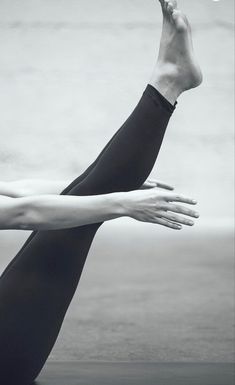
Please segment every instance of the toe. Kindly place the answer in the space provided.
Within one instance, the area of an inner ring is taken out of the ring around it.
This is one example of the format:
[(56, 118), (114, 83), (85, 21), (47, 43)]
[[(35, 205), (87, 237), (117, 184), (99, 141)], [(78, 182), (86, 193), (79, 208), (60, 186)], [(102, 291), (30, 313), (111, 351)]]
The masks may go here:
[(171, 0), (171, 2), (174, 10), (175, 9), (177, 8), (177, 1), (175, 0)]
[(177, 1), (175, 0), (159, 0), (160, 3), (164, 14), (166, 15), (164, 16), (171, 16), (174, 10), (176, 10), (177, 6)]
[(185, 21), (185, 17), (183, 13), (179, 10), (178, 9), (174, 9), (172, 13), (172, 18), (175, 24), (178, 31), (183, 31), (187, 30), (187, 23)]
[(173, 5), (170, 1), (167, 8), (167, 12), (170, 14), (172, 14), (174, 9)]
[(163, 7), (166, 12), (170, 1), (169, 0), (165, 0), (164, 3)]
[(162, 8), (163, 12), (165, 11), (165, 0), (159, 0), (160, 3)]

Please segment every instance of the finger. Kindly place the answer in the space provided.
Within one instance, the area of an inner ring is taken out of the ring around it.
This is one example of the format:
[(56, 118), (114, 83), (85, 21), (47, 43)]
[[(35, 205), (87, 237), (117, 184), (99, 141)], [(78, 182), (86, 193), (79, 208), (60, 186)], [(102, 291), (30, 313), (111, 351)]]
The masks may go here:
[(162, 198), (168, 202), (178, 202), (190, 204), (194, 205), (197, 204), (197, 201), (194, 199), (181, 195), (175, 194), (170, 194), (172, 195), (167, 195)]
[(156, 181), (152, 180), (148, 180), (145, 182), (145, 186), (146, 185), (152, 188), (157, 187), (157, 185)]
[(172, 191), (173, 189), (174, 191), (174, 187), (170, 185), (163, 182), (157, 181), (156, 184), (157, 187), (160, 188)]
[(173, 223), (165, 219), (161, 218), (157, 218), (155, 222), (157, 224), (159, 224), (166, 227), (176, 230), (181, 230), (182, 228), (183, 227), (179, 224), (175, 223)]
[(156, 183), (150, 182), (151, 181), (146, 181), (140, 188), (141, 190), (150, 189), (156, 188)]
[(149, 179), (148, 178), (147, 183), (151, 184), (152, 187), (156, 187), (168, 190), (174, 190), (174, 187), (164, 182), (157, 180), (153, 179)]
[(199, 213), (193, 210), (189, 209), (186, 207), (179, 205), (170, 204), (166, 204), (165, 206), (165, 210), (173, 212), (178, 213), (192, 217), (197, 218), (199, 218)]
[(163, 218), (174, 222), (177, 223), (183, 224), (189, 226), (193, 226), (195, 222), (190, 219), (186, 218), (182, 216), (162, 211), (164, 212), (158, 212), (157, 216), (158, 215), (160, 215), (162, 219)]

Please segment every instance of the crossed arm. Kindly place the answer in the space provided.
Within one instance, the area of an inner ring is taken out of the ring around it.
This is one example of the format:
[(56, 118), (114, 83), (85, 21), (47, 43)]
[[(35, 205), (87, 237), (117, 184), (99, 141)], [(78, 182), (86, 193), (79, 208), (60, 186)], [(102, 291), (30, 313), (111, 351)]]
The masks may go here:
[(59, 195), (69, 182), (67, 181), (59, 181), (32, 180), (34, 179), (9, 182), (0, 182), (0, 229), (43, 230), (53, 230), (69, 228), (94, 223), (106, 221), (124, 216), (128, 216), (140, 221), (154, 223), (169, 227), (175, 229), (181, 229), (181, 224), (188, 225), (194, 225), (192, 220), (179, 214), (197, 218), (198, 214), (194, 211), (177, 203), (195, 204), (195, 200), (170, 192), (166, 192), (155, 187), (167, 190), (173, 190), (172, 187), (164, 183), (150, 180), (146, 181), (140, 190), (128, 192), (115, 193), (92, 196), (65, 196)]

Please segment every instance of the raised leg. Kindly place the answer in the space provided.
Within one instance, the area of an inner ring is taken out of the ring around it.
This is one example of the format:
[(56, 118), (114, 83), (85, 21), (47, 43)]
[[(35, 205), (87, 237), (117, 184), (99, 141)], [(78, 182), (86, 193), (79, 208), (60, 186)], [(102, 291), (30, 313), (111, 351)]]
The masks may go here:
[[(151, 78), (150, 84), (157, 89), (167, 100), (173, 104), (182, 92), (198, 86), (202, 81), (202, 74), (199, 66), (194, 54), (191, 30), (188, 20), (184, 14), (178, 9), (176, 0), (160, 0), (163, 14), (163, 23), (161, 41), (158, 59)], [(76, 179), (64, 190), (64, 194), (68, 193), (73, 187), (79, 184), (82, 180), (86, 178), (96, 165), (116, 136), (123, 129), (123, 125), (105, 147), (98, 157), (88, 168), (85, 172)], [(15, 261), (15, 257), (3, 273), (4, 275)], [(33, 233), (21, 250), (22, 251), (34, 236)]]
[[(100, 224), (96, 224), (68, 230), (41, 232), (36, 233), (11, 266), (0, 280), (0, 378), (4, 377), (5, 385), (10, 377), (13, 385), (13, 379), (21, 378), (23, 383), (30, 383), (38, 374), (42, 368), (56, 340), (66, 312), (77, 286), (91, 243)], [(154, 88), (148, 86), (138, 105), (121, 130), (87, 177), (80, 183), (72, 188), (68, 193), (75, 195), (90, 195), (138, 188), (147, 177), (153, 166), (160, 148), (167, 124), (171, 114), (170, 104), (162, 99)]]
[[(72, 229), (60, 231), (40, 232), (33, 234), (26, 246), (21, 250), (19, 256), (0, 280), (0, 381), (7, 385), (13, 385), (15, 380), (26, 385), (30, 384), (42, 368), (55, 342), (68, 307), (77, 287), (89, 249), (95, 234), (101, 224), (95, 224)], [(63, 193), (75, 195), (92, 195), (117, 191), (125, 191), (139, 188), (150, 172), (158, 155), (169, 119), (174, 108), (172, 104), (177, 94), (181, 93), (177, 79), (179, 73), (175, 73), (176, 79), (173, 79), (172, 71), (166, 77), (166, 72), (160, 76), (157, 70), (151, 80), (152, 86), (148, 85), (141, 99), (136, 108), (85, 178), (79, 184), (77, 180)], [(176, 30), (178, 25), (170, 12), (163, 10)], [(185, 29), (184, 33), (179, 32), (182, 36), (182, 46), (186, 40), (185, 35), (190, 32)], [(157, 92), (158, 84), (162, 94)], [(171, 83), (171, 89), (167, 86)]]

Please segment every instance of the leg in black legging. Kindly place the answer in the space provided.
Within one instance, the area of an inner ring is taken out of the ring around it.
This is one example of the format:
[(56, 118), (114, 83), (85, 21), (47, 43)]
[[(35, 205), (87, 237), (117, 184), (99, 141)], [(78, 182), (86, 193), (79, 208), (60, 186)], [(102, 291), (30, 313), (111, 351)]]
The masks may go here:
[[(79, 184), (80, 182), (86, 178), (96, 165), (99, 160), (103, 154), (115, 138), (116, 136), (122, 128), (122, 126), (114, 135), (106, 145), (94, 162), (78, 177), (68, 186), (67, 187), (63, 192), (64, 195), (71, 190), (72, 187)], [(36, 232), (33, 232), (28, 238), (15, 258), (13, 258), (11, 262), (8, 265), (2, 274), (2, 276), (6, 274), (7, 272), (19, 257), (20, 257), (21, 253), (25, 248), (34, 236)]]
[[(103, 150), (101, 151), (99, 155), (93, 163), (79, 176), (69, 185), (66, 188), (61, 194), (66, 195), (73, 187), (77, 185), (78, 186), (90, 173), (95, 167), (100, 159), (104, 153), (109, 147), (111, 143), (115, 140), (116, 136), (122, 131), (123, 127), (125, 127), (125, 122), (121, 127), (113, 136), (105, 146)], [(8, 265), (2, 274), (2, 276), (6, 274), (7, 272), (19, 257), (20, 257), (21, 253), (25, 248), (37, 232), (33, 232), (26, 241), (16, 256)], [(167, 104), (170, 111), (172, 107), (171, 104), (166, 101), (166, 106)], [(165, 98), (162, 98), (161, 94), (160, 93), (159, 96), (164, 102)], [(148, 87), (151, 88), (151, 86)], [(156, 94), (156, 89), (155, 92)], [(176, 102), (175, 105), (177, 104)]]
[[(76, 289), (91, 243), (100, 224), (96, 224), (73, 229), (34, 233), (26, 247), (21, 251), (19, 256), (0, 280), (0, 378), (5, 384), (12, 383), (15, 378), (29, 384), (38, 374), (43, 366), (55, 342), (68, 307)], [(126, 191), (139, 188), (148, 176), (156, 160), (173, 107), (152, 87), (148, 86), (137, 107), (128, 119), (85, 178), (74, 182), (62, 193), (72, 195), (94, 195), (116, 191)]]

